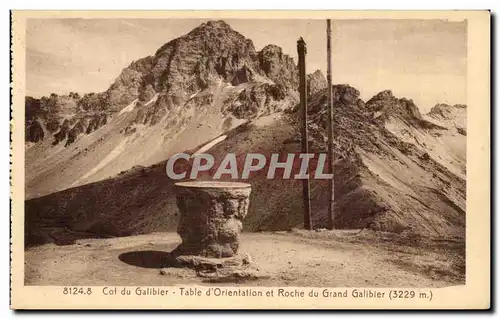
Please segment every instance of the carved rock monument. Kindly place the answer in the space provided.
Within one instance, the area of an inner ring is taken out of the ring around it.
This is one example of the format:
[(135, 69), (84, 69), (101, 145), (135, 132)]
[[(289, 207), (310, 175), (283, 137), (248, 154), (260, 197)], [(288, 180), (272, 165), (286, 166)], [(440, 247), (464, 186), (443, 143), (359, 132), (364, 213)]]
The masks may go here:
[(171, 252), (167, 263), (168, 267), (161, 270), (159, 274), (166, 275), (176, 271), (171, 268), (182, 269), (188, 268), (195, 270), (196, 276), (203, 277), (206, 282), (240, 282), (271, 277), (268, 273), (261, 270), (252, 260), (251, 255), (239, 253), (240, 239), (240, 234), (242, 230), (242, 223), (248, 211), (251, 185), (246, 183), (207, 181), (193, 181), (175, 183), (177, 204), (181, 214), (178, 229), (182, 242), (178, 247)]
[(181, 182), (174, 185), (177, 198), (177, 204), (181, 214), (178, 229), (182, 242), (173, 252), (176, 256), (198, 256), (212, 258), (224, 258), (236, 256), (239, 248), (239, 239), (242, 228), (242, 222), (247, 214), (251, 189), (251, 185), (246, 183), (202, 181)]

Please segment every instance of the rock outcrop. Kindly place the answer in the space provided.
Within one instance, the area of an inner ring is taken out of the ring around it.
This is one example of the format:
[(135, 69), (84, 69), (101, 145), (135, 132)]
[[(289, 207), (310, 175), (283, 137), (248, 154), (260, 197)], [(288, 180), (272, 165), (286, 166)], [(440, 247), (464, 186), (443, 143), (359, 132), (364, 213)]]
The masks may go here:
[(316, 93), (324, 89), (328, 86), (327, 80), (323, 74), (320, 70), (316, 70), (314, 73), (307, 75), (307, 88), (308, 96), (310, 97)]
[(448, 105), (448, 104), (441, 103), (436, 105), (431, 109), (427, 115), (431, 118), (448, 127), (455, 127), (460, 134), (466, 136), (467, 132), (467, 106), (463, 104)]
[(281, 48), (275, 45), (267, 45), (258, 54), (259, 57), (260, 67), (268, 78), (269, 78), (277, 84), (279, 84), (289, 89), (296, 90), (298, 89), (298, 69), (292, 58), (282, 52)]
[(260, 115), (267, 115), (272, 113), (290, 108), (298, 102), (294, 97), (290, 97), (286, 90), (286, 88), (278, 84), (269, 84), (266, 83), (262, 84), (252, 85), (245, 89), (235, 96), (230, 96), (224, 101), (223, 114), (231, 114), (240, 119), (249, 119), (254, 118)]
[(81, 99), (78, 93), (70, 92), (70, 95), (60, 95), (53, 94), (49, 97), (43, 97), (39, 99), (27, 97), (25, 101), (26, 119), (26, 141), (38, 143), (46, 139), (51, 140), (52, 145), (57, 145), (61, 142), (66, 141), (63, 145), (68, 146), (76, 141), (81, 134), (90, 134), (107, 123), (109, 115), (101, 109), (100, 94), (86, 94)]
[(379, 123), (383, 123), (390, 117), (398, 117), (408, 123), (414, 125), (424, 128), (440, 128), (439, 126), (424, 119), (418, 108), (411, 99), (403, 98), (396, 98), (391, 90), (386, 90), (379, 93), (366, 102), (364, 106), (367, 111), (371, 114), (373, 118), (376, 118)]
[(30, 123), (26, 125), (26, 141), (36, 143), (42, 140), (43, 140), (45, 134), (42, 126), (39, 121), (35, 120)]

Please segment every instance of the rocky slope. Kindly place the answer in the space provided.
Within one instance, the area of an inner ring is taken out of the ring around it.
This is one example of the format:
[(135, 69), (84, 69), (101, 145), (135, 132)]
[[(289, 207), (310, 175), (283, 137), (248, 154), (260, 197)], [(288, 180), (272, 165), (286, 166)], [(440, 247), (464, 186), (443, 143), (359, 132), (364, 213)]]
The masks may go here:
[[(78, 238), (121, 236), (161, 231), (175, 231), (179, 214), (172, 188), (174, 182), (165, 175), (165, 162), (173, 154), (184, 151), (195, 152), (201, 148), (214, 155), (218, 164), (228, 152), (236, 153), (240, 164), (247, 153), (262, 153), (269, 159), (271, 153), (298, 153), (300, 148), (297, 69), (292, 59), (272, 44), (257, 52), (250, 41), (234, 31), (222, 21), (204, 23), (186, 35), (164, 45), (154, 55), (131, 63), (105, 93), (58, 98), (53, 109), (27, 98), (30, 115), (27, 119), (26, 188), (26, 244), (33, 245), (49, 242), (67, 244)], [(359, 98), (359, 91), (348, 85), (335, 85), (333, 89), (335, 149), (335, 227), (340, 228), (367, 228), (398, 233), (405, 232), (425, 236), (463, 237), (465, 228), (465, 163), (466, 106), (439, 105), (423, 116), (412, 100), (395, 97), (391, 91), (382, 91), (366, 102)], [(249, 178), (253, 189), (249, 211), (244, 227), (245, 231), (286, 230), (302, 225), (301, 181), (276, 178), (268, 181), (265, 169)], [(327, 91), (324, 76), (318, 71), (308, 76), (310, 150), (317, 154), (326, 151), (327, 111)], [(313, 180), (311, 192), (314, 228), (325, 228), (328, 203), (327, 180)], [(52, 130), (48, 130), (48, 122), (57, 122)], [(208, 142), (222, 136), (213, 146)], [(199, 179), (211, 179), (208, 172)]]

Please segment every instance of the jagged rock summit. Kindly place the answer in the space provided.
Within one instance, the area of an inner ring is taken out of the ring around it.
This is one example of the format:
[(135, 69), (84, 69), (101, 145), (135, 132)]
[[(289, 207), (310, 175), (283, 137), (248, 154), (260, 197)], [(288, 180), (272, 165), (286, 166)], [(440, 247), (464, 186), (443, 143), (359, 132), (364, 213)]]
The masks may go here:
[(191, 95), (209, 88), (210, 84), (218, 81), (222, 81), (236, 85), (249, 82), (264, 77), (285, 88), (297, 89), (297, 71), (293, 59), (282, 53), (281, 48), (273, 45), (265, 46), (260, 53), (256, 51), (253, 42), (234, 30), (223, 20), (205, 22), (187, 34), (169, 42), (157, 50), (154, 56), (149, 56), (134, 62), (124, 69), (121, 74), (111, 86), (107, 92), (109, 105), (114, 108), (119, 109), (137, 98), (141, 101), (148, 101), (155, 93), (167, 95), (169, 101), (173, 100), (182, 103)]
[(321, 71), (322, 70), (317, 70), (311, 74), (307, 75), (307, 88), (308, 96), (311, 96), (319, 91), (320, 91), (328, 87), (327, 79), (325, 77)]

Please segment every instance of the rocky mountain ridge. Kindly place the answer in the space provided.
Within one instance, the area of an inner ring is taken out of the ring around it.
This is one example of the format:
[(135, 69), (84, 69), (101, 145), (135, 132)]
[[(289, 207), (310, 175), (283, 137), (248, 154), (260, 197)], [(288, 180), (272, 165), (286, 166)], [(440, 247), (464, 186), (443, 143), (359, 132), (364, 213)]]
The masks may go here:
[[(26, 97), (26, 113), (30, 115), (26, 119), (26, 142), (37, 142), (47, 136), (56, 134), (55, 144), (67, 138), (66, 146), (74, 142), (79, 134), (88, 134), (96, 128), (106, 124), (107, 119), (133, 103), (141, 112), (135, 122), (145, 124), (156, 124), (173, 109), (183, 107), (199, 94), (208, 91), (217, 83), (223, 82), (229, 86), (239, 87), (224, 99), (222, 114), (232, 113), (241, 118), (274, 111), (279, 108), (278, 104), (292, 91), (298, 90), (298, 71), (293, 59), (282, 52), (282, 49), (274, 45), (265, 46), (261, 51), (256, 51), (252, 41), (235, 31), (223, 21), (209, 21), (201, 25), (182, 37), (170, 41), (156, 51), (155, 55), (146, 57), (133, 62), (123, 70), (107, 91), (99, 93), (89, 93), (81, 96), (72, 93), (68, 96), (58, 96), (54, 94), (47, 98), (37, 99)], [(287, 108), (298, 101), (294, 98), (283, 108)]]

